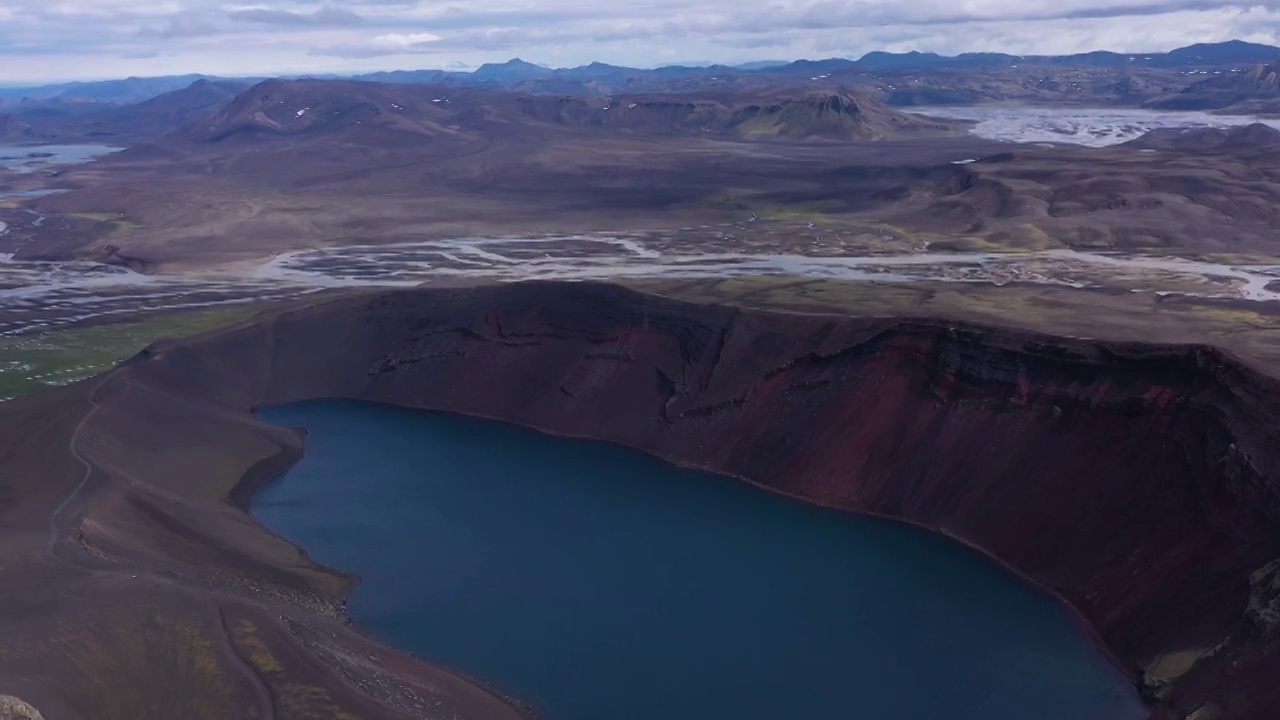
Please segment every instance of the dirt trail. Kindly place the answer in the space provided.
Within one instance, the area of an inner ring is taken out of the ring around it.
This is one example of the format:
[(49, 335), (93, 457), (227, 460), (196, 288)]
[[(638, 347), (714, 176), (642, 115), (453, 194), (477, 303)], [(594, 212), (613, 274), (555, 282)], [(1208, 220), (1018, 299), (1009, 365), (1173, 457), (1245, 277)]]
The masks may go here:
[(93, 474), (94, 467), (80, 452), (78, 446), (79, 439), (85, 427), (101, 407), (96, 400), (97, 393), (104, 383), (99, 383), (89, 395), (87, 400), (91, 407), (75, 428), (69, 442), (69, 449), (71, 453), (84, 467), (83, 477), (72, 491), (49, 515), (50, 530), (46, 548), (46, 554), (61, 562), (71, 564), (56, 554), (55, 547), (59, 535), (58, 517), (71, 503), (77, 499)]
[[(126, 572), (122, 570), (94, 569), (84, 568), (58, 555), (55, 549), (60, 531), (58, 524), (59, 517), (82, 493), (93, 473), (95, 466), (79, 451), (79, 443), (83, 430), (101, 407), (95, 398), (104, 383), (96, 386), (87, 398), (90, 408), (77, 425), (69, 441), (69, 451), (83, 466), (84, 472), (79, 482), (71, 492), (49, 515), (50, 530), (45, 553), (52, 559), (73, 568), (101, 575)], [(234, 647), (224, 611), (217, 601), (209, 598), (217, 622), (220, 645), (231, 666), (250, 682), (261, 708), (259, 720), (275, 720), (274, 705), (269, 688), (258, 674), (239, 654)], [(149, 579), (162, 582), (167, 581), (151, 572), (141, 571)]]
[(258, 697), (262, 710), (259, 716), (260, 720), (275, 720), (274, 705), (271, 695), (270, 690), (256, 670), (247, 663), (236, 650), (231, 639), (231, 631), (228, 625), (225, 613), (220, 605), (216, 601), (210, 600), (218, 619), (220, 630), (219, 635), (223, 651), (229, 659), (231, 663), (242, 675), (248, 679)]

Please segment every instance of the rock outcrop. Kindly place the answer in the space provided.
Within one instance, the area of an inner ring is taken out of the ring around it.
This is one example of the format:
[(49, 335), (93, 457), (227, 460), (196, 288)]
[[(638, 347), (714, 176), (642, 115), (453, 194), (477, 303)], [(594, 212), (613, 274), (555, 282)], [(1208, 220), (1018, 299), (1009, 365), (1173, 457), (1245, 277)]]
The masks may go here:
[(40, 712), (27, 703), (15, 697), (7, 695), (0, 695), (0, 720), (45, 720)]

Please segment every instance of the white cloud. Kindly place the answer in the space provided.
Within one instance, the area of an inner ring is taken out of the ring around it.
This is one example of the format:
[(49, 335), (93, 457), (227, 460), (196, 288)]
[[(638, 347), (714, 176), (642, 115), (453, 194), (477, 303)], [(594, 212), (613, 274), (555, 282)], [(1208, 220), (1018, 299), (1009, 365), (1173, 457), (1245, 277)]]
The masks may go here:
[(329, 5), (325, 5), (308, 12), (268, 7), (254, 7), (228, 10), (225, 15), (235, 21), (287, 26), (312, 25), (327, 25), (338, 26), (359, 24), (363, 19), (351, 10)]
[(395, 49), (432, 43), (441, 40), (441, 36), (426, 32), (421, 32), (409, 34), (392, 33), (376, 36), (369, 41), (369, 45)]
[(1106, 49), (1137, 53), (1232, 38), (1278, 43), (1280, 0), (839, 0), (497, 0), (88, 0), (2, 0), (0, 10), (0, 82), (193, 72), (248, 75), (308, 72), (353, 72), (401, 67), (473, 66), (514, 56), (560, 66), (597, 61), (644, 66), (681, 59), (732, 62), (763, 58), (858, 56), (873, 49), (916, 49), (947, 53), (982, 50), (1048, 54)]

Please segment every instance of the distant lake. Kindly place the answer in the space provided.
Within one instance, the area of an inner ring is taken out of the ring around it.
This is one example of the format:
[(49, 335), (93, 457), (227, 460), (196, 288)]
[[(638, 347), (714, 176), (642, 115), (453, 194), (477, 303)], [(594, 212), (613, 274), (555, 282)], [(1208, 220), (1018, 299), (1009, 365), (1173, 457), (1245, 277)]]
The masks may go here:
[(674, 468), (638, 452), (601, 443), (554, 438), (502, 423), (343, 401), (318, 401), (265, 409), (264, 420), (310, 431), (305, 459), (261, 491), (252, 508), (259, 521), (308, 550), (313, 559), (363, 577), (347, 606), (358, 626), (423, 658), (471, 674), (532, 705), (545, 720), (1136, 720), (1145, 714), (1126, 678), (1108, 664), (1063, 606), (967, 548), (914, 527), (805, 505), (728, 478)]
[(79, 164), (123, 149), (118, 147), (89, 144), (77, 144), (75, 145), (38, 145), (24, 146), (0, 145), (0, 168), (25, 173), (54, 166)]

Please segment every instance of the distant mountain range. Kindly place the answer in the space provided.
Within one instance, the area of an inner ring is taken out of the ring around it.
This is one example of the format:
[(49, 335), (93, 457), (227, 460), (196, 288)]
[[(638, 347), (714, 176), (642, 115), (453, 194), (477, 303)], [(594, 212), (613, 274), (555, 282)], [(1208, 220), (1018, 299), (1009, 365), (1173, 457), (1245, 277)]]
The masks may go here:
[[(1280, 60), (1280, 47), (1234, 40), (1215, 44), (1197, 44), (1162, 53), (1122, 53), (1103, 51), (1058, 56), (1040, 55), (1019, 56), (999, 53), (966, 53), (955, 56), (944, 56), (931, 53), (908, 52), (899, 54), (872, 51), (851, 65), (872, 69), (898, 70), (903, 69), (950, 69), (983, 68), (1030, 64), (1076, 67), (1139, 67), (1176, 68), (1267, 63)], [(840, 63), (845, 61), (831, 60), (824, 63)]]
[(47, 142), (63, 140), (119, 140), (153, 136), (194, 123), (219, 110), (251, 85), (237, 81), (211, 80), (201, 78), (180, 89), (161, 93), (138, 102), (128, 103), (112, 103), (83, 101), (48, 104), (26, 103), (10, 108), (0, 108), (0, 138)]
[(758, 140), (874, 140), (916, 133), (938, 133), (961, 129), (961, 124), (909, 115), (890, 108), (869, 94), (792, 88), (783, 93), (701, 94), (555, 95), (403, 83), (383, 83), (335, 79), (270, 79), (251, 86), (237, 82), (200, 80), (187, 87), (133, 105), (81, 104), (77, 113), (42, 105), (0, 115), (0, 139), (39, 142), (105, 142), (128, 145), (170, 134), (170, 141), (212, 143), (257, 141), (264, 138), (310, 140), (319, 138), (344, 139), (371, 146), (428, 140), (442, 150), (482, 142), (487, 137), (539, 137), (563, 131), (616, 132), (666, 136), (695, 136)]
[[(345, 79), (406, 84), (428, 84), (555, 93), (669, 91), (706, 89), (708, 83), (738, 81), (764, 85), (796, 78), (826, 79), (832, 76), (923, 71), (939, 72), (993, 70), (1004, 68), (1104, 68), (1144, 70), (1229, 67), (1244, 70), (1250, 66), (1280, 62), (1280, 47), (1230, 40), (1222, 43), (1193, 45), (1161, 53), (1120, 53), (1104, 51), (1058, 56), (968, 53), (952, 56), (918, 52), (897, 53), (871, 52), (857, 60), (841, 59), (754, 62), (740, 65), (676, 66), (642, 69), (599, 63), (570, 68), (549, 68), (516, 58), (503, 63), (488, 63), (470, 72), (439, 70), (408, 70), (370, 73)], [(20, 102), (109, 103), (133, 103), (187, 87), (199, 80), (253, 83), (266, 78), (219, 78), (201, 75), (183, 75), (18, 87), (0, 88), (0, 103), (13, 105)], [(337, 79), (340, 75), (310, 76)]]
[(140, 102), (168, 92), (188, 87), (200, 80), (216, 81), (224, 79), (198, 74), (139, 78), (135, 77), (115, 80), (76, 82), (27, 87), (0, 87), (0, 101), (38, 101), (61, 100), (65, 101), (127, 103)]
[[(943, 132), (960, 126), (902, 114), (869, 97), (844, 93), (812, 93), (787, 96), (713, 97), (658, 95), (618, 96), (608, 100), (597, 97), (564, 97), (462, 89), (440, 98), (433, 87), (336, 80), (268, 80), (241, 93), (218, 112), (184, 132), (182, 137), (201, 143), (256, 142), (266, 139), (360, 139), (362, 144), (380, 144), (391, 138), (402, 144), (427, 139), (438, 148), (474, 137), (539, 137), (562, 130), (637, 133), (668, 137), (695, 135), (739, 139), (851, 141)], [(191, 106), (190, 89), (174, 93), (166, 106)]]

